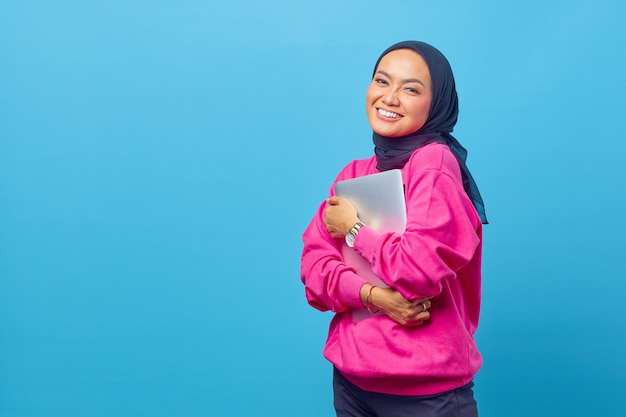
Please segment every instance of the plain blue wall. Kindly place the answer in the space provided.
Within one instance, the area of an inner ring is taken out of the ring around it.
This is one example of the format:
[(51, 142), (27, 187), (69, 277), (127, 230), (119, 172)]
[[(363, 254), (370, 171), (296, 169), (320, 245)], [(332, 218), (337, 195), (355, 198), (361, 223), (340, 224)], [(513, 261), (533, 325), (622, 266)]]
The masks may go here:
[(626, 65), (624, 51), (626, 6), (620, 1), (393, 1), (209, 1), (189, 0), (85, 1), (0, 0), (0, 413), (3, 417), (206, 416), (332, 416), (330, 365), (320, 356), (330, 317), (307, 306), (299, 276), (300, 236), (336, 173), (347, 161), (372, 154), (372, 142), (364, 111), (364, 95), (375, 60), (383, 49), (398, 40), (417, 39), (432, 43), (446, 54), (455, 70), (462, 109), (455, 135), (469, 150), (469, 164), (485, 198), (491, 224), (485, 228), (483, 317), (477, 337), (486, 362), (477, 379), (476, 393), (482, 417), (622, 415), (626, 407), (624, 281), (625, 190), (623, 121)]

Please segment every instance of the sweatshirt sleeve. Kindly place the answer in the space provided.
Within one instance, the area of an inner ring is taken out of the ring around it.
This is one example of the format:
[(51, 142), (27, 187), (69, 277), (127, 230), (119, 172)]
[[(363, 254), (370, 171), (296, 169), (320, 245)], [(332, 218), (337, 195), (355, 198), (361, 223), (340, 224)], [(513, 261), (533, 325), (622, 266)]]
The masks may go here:
[(353, 268), (344, 263), (340, 249), (340, 240), (332, 238), (325, 228), (322, 219), (323, 210), (326, 204), (323, 204), (314, 218), (303, 234), (304, 245), (301, 262), (301, 278), (305, 286), (306, 296), (310, 305), (322, 311), (331, 310), (335, 312), (345, 311), (348, 307), (362, 307), (360, 296), (360, 288), (367, 282), (355, 273)]
[(355, 240), (354, 249), (370, 263), (373, 271), (384, 283), (397, 290), (407, 299), (434, 296), (441, 292), (444, 281), (456, 278), (458, 271), (470, 262), (480, 244), (480, 221), (471, 202), (463, 189), (460, 171), (456, 160), (449, 150), (445, 150), (440, 146), (433, 146), (416, 153), (408, 163), (406, 186), (407, 224), (404, 233), (379, 233), (371, 227), (362, 227)]
[[(350, 307), (363, 308), (360, 298), (360, 289), (367, 281), (356, 274), (353, 268), (345, 263), (341, 251), (341, 240), (333, 238), (326, 230), (323, 220), (323, 214), (327, 203), (323, 202), (305, 231), (302, 238), (304, 243), (301, 260), (301, 278), (305, 286), (306, 297), (310, 305), (322, 311), (330, 310), (334, 312), (341, 312)], [(335, 182), (345, 176), (345, 168)], [(334, 196), (334, 182), (330, 194)]]

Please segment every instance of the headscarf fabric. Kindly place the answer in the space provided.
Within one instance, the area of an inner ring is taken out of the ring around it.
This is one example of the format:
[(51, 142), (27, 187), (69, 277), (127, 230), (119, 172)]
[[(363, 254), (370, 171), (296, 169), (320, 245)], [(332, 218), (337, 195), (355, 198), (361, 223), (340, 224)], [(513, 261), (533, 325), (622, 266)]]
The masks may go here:
[(445, 144), (451, 149), (461, 168), (464, 189), (477, 211), (483, 224), (488, 223), (482, 198), (475, 182), (466, 164), (467, 151), (451, 133), (457, 121), (458, 113), (458, 100), (453, 73), (449, 62), (441, 52), (429, 44), (418, 41), (405, 41), (394, 44), (384, 51), (379, 58), (374, 68), (374, 76), (382, 58), (391, 51), (402, 49), (410, 49), (419, 54), (427, 64), (431, 76), (432, 99), (428, 117), (424, 125), (417, 131), (401, 137), (386, 137), (373, 132), (373, 138), (377, 163), (377, 169), (384, 171), (403, 167), (407, 163), (414, 151), (430, 143), (440, 143)]

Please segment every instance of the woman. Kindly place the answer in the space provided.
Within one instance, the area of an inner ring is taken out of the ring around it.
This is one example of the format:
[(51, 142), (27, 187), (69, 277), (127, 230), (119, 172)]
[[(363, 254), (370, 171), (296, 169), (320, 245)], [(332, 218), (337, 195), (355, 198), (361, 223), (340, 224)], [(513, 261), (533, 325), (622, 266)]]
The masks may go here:
[[(457, 120), (458, 108), (454, 79), (449, 63), (437, 49), (423, 42), (407, 41), (390, 46), (379, 58), (366, 97), (367, 117), (374, 133), (375, 155), (367, 159), (350, 162), (338, 175), (335, 182), (397, 168), (402, 170), (407, 210), (406, 231), (381, 233), (361, 221), (356, 210), (347, 199), (336, 197), (333, 182), (329, 197), (321, 206), (303, 235), (304, 246), (301, 265), (301, 274), (309, 304), (322, 311), (331, 310), (336, 313), (331, 323), (323, 355), (334, 365), (334, 404), (338, 416), (477, 416), (471, 382), (482, 362), (473, 337), (478, 324), (481, 293), (482, 224), (487, 223), (481, 197), (465, 163), (466, 151), (451, 134)], [(357, 274), (341, 255), (345, 235), (350, 236), (353, 249), (369, 263), (372, 270), (388, 287), (374, 286)], [(360, 321), (354, 321), (351, 312), (364, 307), (373, 314)]]

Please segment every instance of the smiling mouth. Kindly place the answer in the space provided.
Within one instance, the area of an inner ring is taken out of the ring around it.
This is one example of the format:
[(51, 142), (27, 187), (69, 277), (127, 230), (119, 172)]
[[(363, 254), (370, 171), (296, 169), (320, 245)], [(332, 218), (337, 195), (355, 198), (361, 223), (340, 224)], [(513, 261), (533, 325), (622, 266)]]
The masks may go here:
[(377, 110), (379, 114), (380, 115), (389, 118), (398, 119), (402, 117), (402, 116), (396, 113), (384, 110), (385, 109), (378, 108)]

